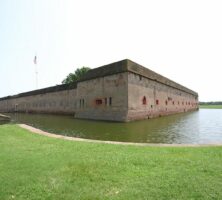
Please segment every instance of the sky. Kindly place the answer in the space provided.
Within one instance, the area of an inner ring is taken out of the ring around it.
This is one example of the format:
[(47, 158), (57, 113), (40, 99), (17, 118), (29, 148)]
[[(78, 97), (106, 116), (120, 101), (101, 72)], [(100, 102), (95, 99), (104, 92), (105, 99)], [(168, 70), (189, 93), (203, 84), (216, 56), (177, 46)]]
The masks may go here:
[(222, 0), (155, 0), (151, 1), (146, 0), (52, 0), (0, 0), (0, 97), (11, 95), (36, 89), (36, 81), (35, 66), (33, 62), (34, 56), (37, 55), (38, 89), (59, 84), (69, 73), (82, 66), (94, 68), (127, 58), (175, 81), (199, 93), (199, 101), (222, 101), (222, 27)]

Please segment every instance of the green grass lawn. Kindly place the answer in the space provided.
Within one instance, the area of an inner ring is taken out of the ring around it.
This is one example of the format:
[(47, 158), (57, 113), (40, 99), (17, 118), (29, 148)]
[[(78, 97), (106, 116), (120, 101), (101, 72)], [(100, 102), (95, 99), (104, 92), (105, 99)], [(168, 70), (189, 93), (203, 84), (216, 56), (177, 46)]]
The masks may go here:
[(145, 147), (90, 143), (69, 141), (51, 138), (34, 134), (15, 125), (0, 125), (0, 200), (11, 199), (21, 199), (19, 200), (34, 199), (70, 200), (77, 199), (86, 200), (103, 199), (131, 199), (135, 200), (142, 199), (184, 199), (222, 199), (222, 147)]
[(222, 109), (222, 105), (199, 105), (199, 108), (206, 109)]

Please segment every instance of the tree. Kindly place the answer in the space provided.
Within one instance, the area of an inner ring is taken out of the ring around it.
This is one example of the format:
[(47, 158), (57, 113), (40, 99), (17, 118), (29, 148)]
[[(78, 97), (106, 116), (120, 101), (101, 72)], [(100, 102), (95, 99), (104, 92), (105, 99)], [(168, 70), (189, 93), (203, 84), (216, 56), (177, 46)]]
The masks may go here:
[(70, 84), (79, 80), (91, 69), (87, 67), (80, 67), (82, 68), (77, 68), (74, 73), (72, 73), (68, 74), (66, 78), (62, 81), (62, 84)]

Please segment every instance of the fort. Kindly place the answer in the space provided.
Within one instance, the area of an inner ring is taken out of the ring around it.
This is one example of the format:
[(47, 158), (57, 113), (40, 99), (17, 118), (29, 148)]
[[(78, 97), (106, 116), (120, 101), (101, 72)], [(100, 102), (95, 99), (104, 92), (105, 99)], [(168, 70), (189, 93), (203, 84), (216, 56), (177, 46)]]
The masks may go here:
[(103, 120), (124, 122), (151, 118), (178, 113), (192, 111), (198, 109), (198, 94), (195, 92), (175, 82), (146, 68), (130, 60), (126, 59), (121, 61), (110, 64), (90, 70), (77, 82), (70, 84), (65, 84), (41, 89), (6, 97), (0, 98), (0, 112), (15, 112), (38, 113), (68, 114), (72, 115), (76, 118), (84, 119)]

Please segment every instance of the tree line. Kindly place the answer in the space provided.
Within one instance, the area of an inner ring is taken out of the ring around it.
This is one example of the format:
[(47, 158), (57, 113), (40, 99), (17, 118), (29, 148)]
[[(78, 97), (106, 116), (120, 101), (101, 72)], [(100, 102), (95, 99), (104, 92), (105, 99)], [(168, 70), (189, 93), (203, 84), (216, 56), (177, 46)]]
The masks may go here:
[(222, 101), (212, 101), (210, 102), (199, 102), (199, 105), (222, 105)]

